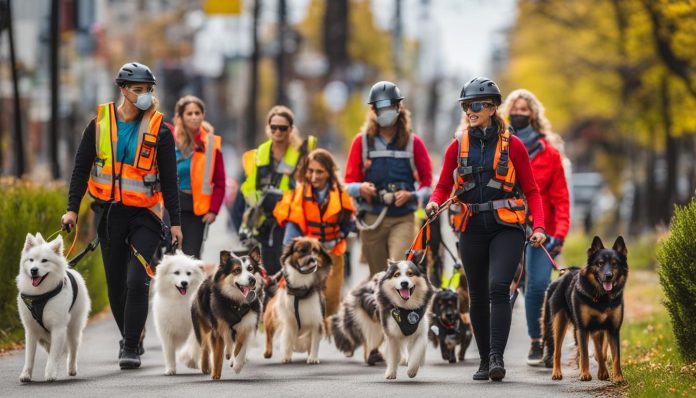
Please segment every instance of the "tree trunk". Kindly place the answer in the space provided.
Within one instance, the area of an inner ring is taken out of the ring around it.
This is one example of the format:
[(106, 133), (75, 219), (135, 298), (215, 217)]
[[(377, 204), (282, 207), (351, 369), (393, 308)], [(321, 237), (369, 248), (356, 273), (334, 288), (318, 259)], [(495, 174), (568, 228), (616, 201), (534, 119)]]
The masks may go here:
[(245, 144), (246, 148), (252, 148), (256, 146), (257, 126), (257, 108), (259, 64), (260, 53), (258, 37), (258, 33), (259, 17), (262, 4), (262, 0), (255, 0), (253, 8), (252, 39), (252, 52), (250, 62), (251, 76), (249, 88), (249, 95), (247, 101)]
[(278, 0), (277, 9), (278, 7), (278, 33), (277, 41), (278, 47), (275, 60), (276, 66), (276, 104), (289, 105), (289, 103), (285, 88), (286, 76), (286, 60), (287, 56), (286, 51), (286, 42), (288, 39), (287, 14), (287, 0)]
[(13, 96), (14, 124), (14, 138), (13, 142), (14, 164), (14, 174), (17, 178), (21, 178), (25, 172), (25, 159), (23, 138), (21, 109), (20, 104), (20, 95), (18, 85), (18, 77), (16, 63), (16, 58), (14, 45), (13, 22), (13, 17), (11, 7), (12, 1), (8, 0), (7, 5), (10, 60), (12, 74)]
[(664, 131), (667, 169), (667, 175), (664, 193), (664, 198), (662, 202), (660, 222), (668, 223), (671, 217), (676, 200), (677, 186), (677, 168), (679, 161), (679, 154), (678, 141), (673, 134), (673, 122), (671, 112), (671, 102), (669, 86), (669, 78), (666, 74), (663, 78), (661, 87), (663, 126)]
[(348, 47), (349, 31), (349, 0), (332, 0), (326, 2), (326, 5), (323, 24), (323, 45), (324, 51), (329, 63), (329, 76), (333, 79), (333, 74), (348, 65), (349, 61)]
[(49, 129), (49, 155), (51, 172), (53, 179), (60, 179), (60, 168), (58, 160), (58, 141), (60, 119), (59, 112), (59, 63), (60, 59), (59, 55), (60, 35), (60, 0), (52, 0), (51, 4), (50, 37), (50, 92), (51, 100), (50, 104), (51, 114), (51, 121)]

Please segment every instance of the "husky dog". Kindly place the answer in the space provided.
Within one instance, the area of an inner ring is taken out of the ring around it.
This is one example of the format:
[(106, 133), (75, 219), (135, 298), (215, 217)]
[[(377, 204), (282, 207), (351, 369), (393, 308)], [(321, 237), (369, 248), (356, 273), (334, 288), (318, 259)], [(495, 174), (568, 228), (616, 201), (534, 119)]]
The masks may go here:
[(405, 348), (408, 354), (408, 362), (407, 373), (410, 378), (415, 377), (420, 367), (424, 362), (427, 343), (428, 323), (426, 312), (433, 294), (433, 288), (423, 267), (416, 264), (421, 264), (424, 256), (424, 252), (417, 252), (414, 256), (413, 261), (406, 260), (398, 261), (389, 260), (386, 272), (380, 280), (378, 285), (377, 298), (381, 322), (387, 345), (386, 357), (387, 367), (385, 374), (386, 379), (395, 379), (397, 368), (401, 360), (401, 351)]
[(41, 344), (49, 353), (44, 376), (46, 381), (55, 381), (57, 377), (57, 369), (61, 361), (66, 361), (67, 354), (68, 376), (77, 375), (77, 354), (90, 309), (91, 304), (84, 280), (78, 272), (68, 268), (68, 263), (63, 254), (63, 242), (60, 236), (50, 242), (46, 242), (38, 232), (35, 236), (27, 234), (21, 257), (19, 271), (16, 281), (19, 294), (17, 300), (18, 310), (25, 332), (25, 364), (20, 376), (20, 382), (31, 382), (37, 343)]
[(161, 342), (165, 360), (165, 375), (176, 375), (176, 351), (183, 346), (188, 339), (193, 337), (193, 331), (190, 308), (199, 287), (205, 278), (203, 262), (192, 257), (188, 256), (178, 249), (175, 255), (165, 255), (157, 268), (154, 286), (154, 295), (152, 305), (155, 327)]
[(380, 272), (357, 286), (346, 295), (337, 314), (333, 315), (330, 320), (331, 334), (338, 349), (348, 357), (352, 357), (356, 348), (363, 344), (365, 362), (371, 366), (384, 360), (379, 350), (384, 340), (384, 334), (380, 323), (376, 295), (379, 280), (384, 276), (385, 272)]
[(214, 276), (205, 280), (199, 289), (191, 310), (194, 331), (201, 348), (200, 362), (201, 370), (205, 375), (211, 372), (210, 363), (211, 349), (213, 362), (211, 379), (217, 380), (221, 377), (223, 354), (234, 355), (232, 366), (235, 373), (239, 373), (246, 362), (246, 353), (249, 341), (255, 335), (262, 312), (263, 292), (263, 284), (259, 278), (261, 257), (258, 249), (253, 249), (248, 256), (238, 257), (228, 251), (220, 251), (220, 265)]
[(264, 325), (266, 333), (266, 350), (263, 357), (268, 358), (272, 357), (273, 343), (273, 338), (276, 331), (281, 332), (282, 362), (287, 363), (291, 362), (293, 352), (308, 352), (307, 364), (319, 364), (318, 351), (319, 344), (324, 328), (324, 288), (332, 265), (330, 257), (323, 249), (317, 239), (300, 237), (294, 239), (286, 248), (281, 258), (284, 285), (279, 288), (275, 296), (269, 301), (267, 309), (264, 315)]

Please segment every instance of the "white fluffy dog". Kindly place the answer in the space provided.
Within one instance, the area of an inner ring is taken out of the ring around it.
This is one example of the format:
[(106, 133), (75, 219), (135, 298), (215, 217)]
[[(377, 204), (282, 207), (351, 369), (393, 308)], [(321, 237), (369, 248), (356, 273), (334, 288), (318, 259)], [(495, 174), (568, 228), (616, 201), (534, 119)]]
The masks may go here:
[(45, 370), (45, 381), (56, 381), (58, 364), (66, 359), (67, 354), (68, 375), (73, 376), (77, 375), (77, 353), (91, 306), (90, 300), (84, 280), (78, 272), (68, 268), (68, 263), (63, 254), (63, 239), (59, 236), (51, 242), (46, 242), (38, 232), (35, 236), (27, 234), (21, 257), (19, 271), (16, 281), (19, 293), (17, 301), (19, 313), (25, 332), (25, 364), (20, 376), (20, 382), (31, 382), (37, 343), (41, 344), (49, 354)]
[[(205, 266), (203, 262), (177, 251), (175, 255), (165, 255), (157, 267), (154, 286), (153, 309), (155, 327), (161, 342), (165, 360), (165, 375), (176, 375), (176, 351), (185, 345), (188, 339), (194, 339), (191, 316), (191, 305), (198, 289), (205, 277)], [(195, 350), (198, 345), (189, 343), (186, 350)], [(199, 354), (195, 353), (187, 353), (187, 358), (197, 358)], [(187, 364), (192, 367), (196, 367), (195, 362)]]

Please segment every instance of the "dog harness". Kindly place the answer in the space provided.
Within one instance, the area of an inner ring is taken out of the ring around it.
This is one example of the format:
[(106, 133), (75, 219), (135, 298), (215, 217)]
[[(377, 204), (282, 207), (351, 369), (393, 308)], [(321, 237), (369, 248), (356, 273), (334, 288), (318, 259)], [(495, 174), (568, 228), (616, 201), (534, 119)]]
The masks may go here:
[[(46, 293), (39, 295), (28, 295), (21, 292), (20, 297), (33, 317), (46, 332), (51, 333), (45, 326), (43, 322), (43, 312), (48, 301), (60, 293), (65, 285), (65, 279), (54, 289)], [(68, 311), (69, 313), (76, 301), (77, 297), (77, 282), (74, 276), (70, 272), (66, 272), (71, 285), (73, 294), (71, 306)]]
[(425, 310), (425, 306), (423, 306), (414, 310), (407, 309), (395, 306), (390, 312), (392, 317), (398, 325), (402, 333), (406, 336), (412, 335), (417, 329), (419, 324), (423, 317)]
[[(285, 272), (283, 270), (283, 276), (285, 280), (285, 287), (288, 294), (294, 296), (294, 306), (295, 318), (298, 326), (298, 330), (302, 329), (301, 328), (301, 321), (299, 311), (299, 302), (304, 299), (310, 296), (315, 290), (314, 286), (300, 288), (296, 287), (292, 287), (289, 283)], [(324, 299), (320, 296), (320, 302), (322, 317), (326, 316), (325, 315), (325, 303)]]

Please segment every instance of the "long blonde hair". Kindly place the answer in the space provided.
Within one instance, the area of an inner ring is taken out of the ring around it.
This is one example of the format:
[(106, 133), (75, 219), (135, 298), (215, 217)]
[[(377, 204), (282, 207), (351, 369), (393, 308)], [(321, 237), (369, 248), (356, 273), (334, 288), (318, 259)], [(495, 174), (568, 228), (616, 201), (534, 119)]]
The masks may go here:
[[(398, 108), (399, 114), (395, 123), (396, 127), (396, 136), (394, 141), (399, 149), (403, 149), (405, 148), (412, 133), (412, 128), (410, 115), (410, 111), (399, 100)], [(379, 133), (380, 126), (377, 122), (377, 115), (373, 107), (371, 106), (366, 115), (365, 120), (361, 128), (361, 132), (365, 134), (368, 140), (369, 145), (372, 145), (374, 141), (374, 137)]]
[(278, 116), (282, 117), (287, 120), (292, 130), (289, 137), (289, 142), (295, 149), (299, 149), (302, 144), (302, 140), (298, 128), (294, 125), (294, 121), (295, 117), (293, 112), (287, 107), (282, 105), (275, 105), (268, 112), (266, 120), (265, 133), (268, 138), (271, 138), (272, 132), (270, 128), (270, 124), (271, 120), (274, 116)]

